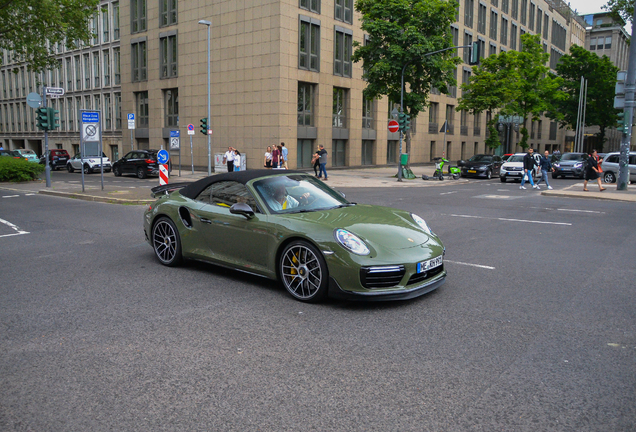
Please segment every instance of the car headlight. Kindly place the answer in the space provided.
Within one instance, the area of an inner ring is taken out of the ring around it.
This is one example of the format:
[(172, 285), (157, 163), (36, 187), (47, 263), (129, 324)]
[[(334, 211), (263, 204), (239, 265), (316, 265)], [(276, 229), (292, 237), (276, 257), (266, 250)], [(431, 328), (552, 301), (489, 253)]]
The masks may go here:
[(560, 166), (560, 164), (559, 163), (555, 163), (552, 165), (556, 168), (559, 168)]
[(435, 235), (429, 227), (424, 219), (414, 214), (411, 214), (411, 216), (416, 223), (428, 234), (431, 235)]
[(579, 168), (583, 165), (582, 162), (577, 162), (574, 166), (575, 168)]
[(366, 245), (360, 238), (346, 230), (342, 229), (336, 229), (334, 233), (336, 239), (338, 243), (346, 249), (355, 254), (360, 255), (370, 255), (370, 250)]

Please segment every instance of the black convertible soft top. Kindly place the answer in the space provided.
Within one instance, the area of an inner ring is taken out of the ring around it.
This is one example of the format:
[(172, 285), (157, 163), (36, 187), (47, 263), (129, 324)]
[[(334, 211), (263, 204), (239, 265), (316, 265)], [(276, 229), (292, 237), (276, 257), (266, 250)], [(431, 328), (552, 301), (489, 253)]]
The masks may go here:
[(257, 178), (277, 175), (300, 174), (307, 174), (303, 171), (291, 170), (265, 169), (258, 169), (256, 170), (248, 170), (217, 174), (199, 180), (190, 184), (179, 191), (180, 194), (191, 199), (195, 199), (199, 194), (211, 184), (222, 181), (233, 181), (245, 184), (250, 181)]

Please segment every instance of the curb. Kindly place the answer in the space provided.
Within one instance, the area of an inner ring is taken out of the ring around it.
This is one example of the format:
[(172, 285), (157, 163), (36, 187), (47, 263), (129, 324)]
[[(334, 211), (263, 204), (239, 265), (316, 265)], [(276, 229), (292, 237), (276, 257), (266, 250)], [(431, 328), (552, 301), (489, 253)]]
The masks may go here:
[(39, 194), (61, 197), (83, 200), (88, 201), (116, 204), (120, 204), (124, 205), (128, 204), (137, 205), (148, 205), (154, 203), (156, 199), (130, 199), (106, 197), (88, 195), (84, 195), (79, 193), (73, 193), (44, 190), (40, 190)]
[(617, 193), (612, 193), (606, 194), (599, 192), (584, 193), (582, 192), (573, 192), (551, 191), (542, 191), (541, 195), (547, 196), (562, 197), (574, 198), (593, 199), (606, 200), (628, 202), (636, 202), (636, 196), (632, 195), (624, 195)]

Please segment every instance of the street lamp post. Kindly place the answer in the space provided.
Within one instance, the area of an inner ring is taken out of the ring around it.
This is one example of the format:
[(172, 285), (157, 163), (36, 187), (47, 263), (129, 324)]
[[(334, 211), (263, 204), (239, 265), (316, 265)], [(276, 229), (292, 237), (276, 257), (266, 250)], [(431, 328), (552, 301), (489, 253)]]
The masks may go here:
[(208, 93), (207, 102), (207, 113), (208, 129), (207, 133), (208, 145), (208, 176), (212, 175), (211, 174), (211, 136), (209, 132), (211, 121), (210, 114), (211, 116), (211, 106), (210, 73), (210, 32), (211, 22), (207, 20), (201, 20), (197, 23), (207, 26), (207, 95)]

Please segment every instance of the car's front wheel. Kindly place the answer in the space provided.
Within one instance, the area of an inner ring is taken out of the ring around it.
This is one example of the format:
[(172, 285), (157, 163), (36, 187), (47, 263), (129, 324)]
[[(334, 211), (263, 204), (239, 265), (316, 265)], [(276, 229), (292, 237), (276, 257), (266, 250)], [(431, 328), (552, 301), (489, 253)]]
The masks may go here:
[(74, 170), (71, 164), (69, 162), (66, 166), (67, 170), (69, 173), (73, 173), (74, 171)]
[(172, 220), (167, 217), (162, 217), (157, 220), (152, 229), (152, 240), (153, 248), (157, 257), (162, 264), (168, 266), (176, 266), (182, 262), (182, 250), (181, 243), (178, 231)]
[(500, 176), (500, 180), (502, 183), (506, 183), (507, 179), (505, 176)]
[(85, 174), (89, 174), (92, 173), (92, 170), (88, 164), (84, 164), (83, 169)]
[(605, 183), (612, 183), (616, 182), (616, 177), (614, 173), (610, 171), (606, 171), (604, 174), (603, 179)]
[(492, 173), (490, 169), (489, 168), (486, 172), (486, 177), (489, 181), (492, 177)]
[(281, 254), (279, 266), (279, 273), (284, 286), (289, 293), (295, 298), (301, 301), (310, 302), (317, 302), (321, 300), (326, 296), (328, 289), (328, 281), (329, 277), (327, 265), (321, 253), (312, 245), (304, 241), (294, 241), (287, 245)]

